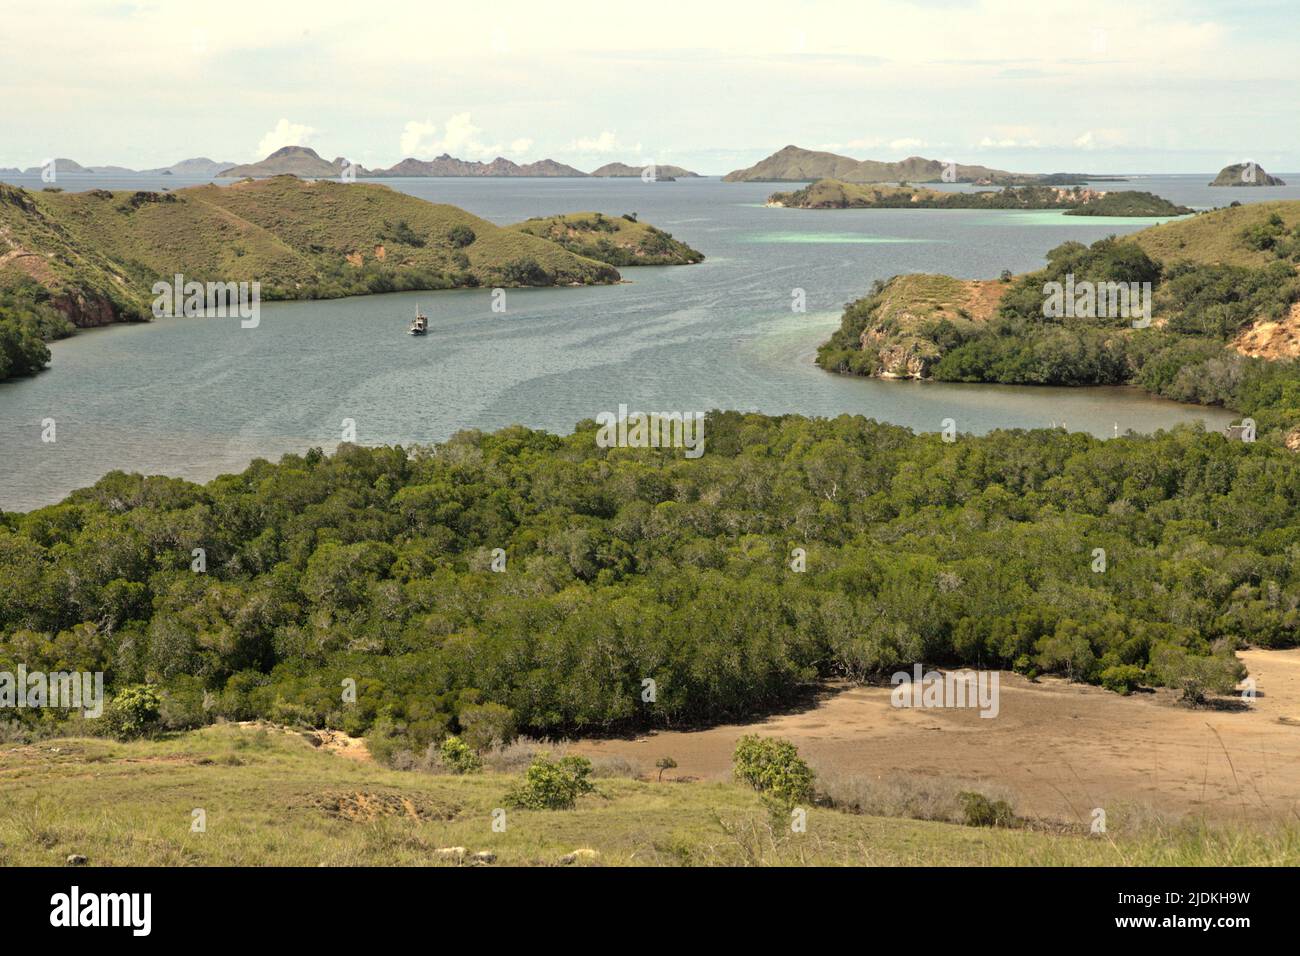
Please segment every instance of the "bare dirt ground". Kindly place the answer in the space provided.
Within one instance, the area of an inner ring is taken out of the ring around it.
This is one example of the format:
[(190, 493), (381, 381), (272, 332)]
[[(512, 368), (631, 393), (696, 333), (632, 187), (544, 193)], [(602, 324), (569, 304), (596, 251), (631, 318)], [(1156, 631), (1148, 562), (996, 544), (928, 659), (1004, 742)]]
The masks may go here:
[(592, 756), (622, 756), (650, 767), (662, 756), (673, 757), (679, 766), (664, 776), (726, 779), (737, 738), (748, 733), (788, 738), (816, 768), (878, 778), (909, 773), (984, 782), (1012, 792), (1018, 814), (1085, 824), (1093, 807), (1122, 807), (1171, 819), (1191, 815), (1218, 819), (1300, 817), (1300, 650), (1256, 651), (1240, 653), (1257, 685), (1257, 699), (1234, 709), (1191, 709), (1176, 703), (1172, 692), (1140, 693), (1127, 698), (1093, 687), (1045, 677), (1036, 683), (1006, 671), (1001, 676), (1001, 707), (997, 718), (980, 718), (977, 710), (893, 708), (888, 687), (833, 686), (811, 708), (743, 725), (725, 725), (698, 731), (656, 733), (632, 739), (575, 741), (570, 750)]
[(242, 727), (272, 730), (290, 735), (301, 734), (309, 739), (311, 743), (325, 751), (347, 759), (362, 763), (374, 763), (374, 759), (367, 748), (364, 738), (350, 736), (343, 732), (325, 729), (303, 732), (290, 728), (255, 720), (236, 722)]
[(1233, 340), (1232, 347), (1244, 355), (1274, 360), (1300, 357), (1300, 303), (1293, 303), (1286, 317), (1279, 321), (1260, 320), (1244, 330)]

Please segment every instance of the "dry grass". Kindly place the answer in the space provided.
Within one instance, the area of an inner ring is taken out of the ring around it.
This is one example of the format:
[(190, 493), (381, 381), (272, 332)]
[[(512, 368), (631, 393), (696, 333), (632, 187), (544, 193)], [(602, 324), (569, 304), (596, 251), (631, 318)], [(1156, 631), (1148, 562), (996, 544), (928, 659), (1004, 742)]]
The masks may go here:
[[(490, 772), (455, 777), (398, 772), (324, 753), (297, 735), (226, 724), (154, 741), (119, 744), (104, 740), (68, 739), (0, 748), (0, 865), (60, 865), (72, 853), (84, 854), (93, 865), (457, 865), (459, 857), (437, 852), (449, 846), (496, 853), (497, 865), (558, 865), (578, 848), (595, 851), (579, 860), (604, 865), (1223, 865), (1300, 863), (1300, 827), (1213, 828), (1190, 823), (1102, 837), (1028, 829), (983, 829), (930, 821), (847, 813), (824, 807), (807, 807), (807, 832), (796, 833), (752, 791), (733, 783), (665, 783), (610, 777), (597, 781), (597, 793), (580, 798), (576, 811), (509, 811), (504, 833), (491, 824), (517, 774)], [(892, 806), (939, 812), (947, 790), (908, 796), (902, 787), (863, 791), (877, 810)], [(540, 744), (523, 741), (493, 756), (495, 766), (518, 766)], [(191, 832), (194, 808), (206, 811), (206, 832)]]

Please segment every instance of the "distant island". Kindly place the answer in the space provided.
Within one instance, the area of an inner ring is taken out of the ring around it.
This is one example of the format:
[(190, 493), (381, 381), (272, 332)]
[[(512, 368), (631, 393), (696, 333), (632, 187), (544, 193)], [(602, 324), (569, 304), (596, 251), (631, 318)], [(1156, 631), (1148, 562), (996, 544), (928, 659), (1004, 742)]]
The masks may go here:
[(508, 228), (549, 240), (578, 255), (620, 267), (643, 265), (674, 265), (698, 263), (704, 259), (703, 255), (660, 229), (639, 221), (634, 213), (610, 218), (598, 212), (583, 212), (546, 217), (536, 217)]
[[(86, 166), (68, 158), (58, 158), (52, 161), (55, 175), (63, 174), (140, 175), (172, 175), (196, 178), (210, 178), (236, 165), (230, 162), (216, 162), (205, 157), (198, 157), (183, 160), (170, 166), (137, 171), (126, 167), (114, 165)], [(10, 174), (41, 175), (44, 167), (37, 166), (21, 170), (17, 168), (0, 168), (0, 174)]]
[(859, 184), (832, 180), (821, 180), (794, 192), (772, 194), (767, 201), (770, 206), (809, 209), (887, 208), (942, 209), (1064, 209), (1068, 215), (1144, 217), (1153, 216), (1177, 216), (1191, 214), (1192, 209), (1174, 204), (1149, 192), (1105, 192), (1081, 187), (1069, 188), (1040, 185), (1009, 187), (971, 192), (949, 192), (921, 187)]
[(303, 178), (332, 178), (341, 176), (348, 163), (343, 157), (337, 158), (332, 162), (326, 161), (310, 148), (297, 146), (287, 146), (276, 150), (259, 162), (233, 166), (219, 173), (219, 178), (263, 178), (281, 175), (291, 175)]
[(1117, 177), (1101, 177), (1088, 174), (1028, 174), (1008, 172), (979, 165), (949, 164), (936, 160), (915, 156), (896, 162), (860, 160), (827, 152), (809, 150), (789, 145), (751, 167), (734, 171), (723, 177), (723, 182), (805, 182), (828, 179), (849, 183), (913, 183), (954, 182), (1004, 186), (1032, 184), (1067, 185), (1091, 180), (1120, 181)]
[(548, 159), (520, 165), (502, 157), (497, 157), (489, 163), (461, 160), (444, 154), (430, 161), (407, 158), (389, 168), (361, 171), (359, 175), (367, 177), (503, 177), (558, 178), (586, 177), (585, 173), (571, 166)]
[[(85, 167), (73, 160), (65, 158), (57, 158), (50, 161), (55, 174), (89, 174), (95, 171)], [(22, 171), (24, 175), (40, 175), (45, 167), (39, 166), (29, 167)]]
[(501, 227), (450, 205), (432, 203), (381, 185), (281, 177), (197, 186), (166, 192), (29, 190), (0, 184), (0, 372), (0, 378), (36, 371), (50, 361), (44, 342), (86, 327), (150, 319), (154, 283), (181, 273), (187, 282), (260, 282), (261, 300), (326, 298), (407, 290), (605, 284), (620, 282), (618, 264), (674, 264), (701, 261), (702, 255), (648, 224), (589, 212)]
[(1233, 164), (1223, 168), (1209, 185), (1213, 187), (1243, 187), (1280, 186), (1287, 185), (1284, 181), (1267, 173), (1264, 169), (1257, 164), (1249, 163)]
[[(632, 166), (619, 162), (614, 162), (602, 166), (591, 172), (589, 176), (604, 178), (641, 178), (647, 166)], [(659, 179), (699, 178), (699, 174), (679, 166), (663, 164), (655, 164), (653, 168), (655, 177)]]
[[(136, 170), (121, 166), (85, 166), (71, 159), (60, 158), (53, 161), (55, 174), (91, 175), (96, 174), (129, 175), (171, 175), (188, 178), (267, 178), (279, 175), (292, 175), (305, 179), (342, 178), (346, 170), (357, 178), (405, 178), (428, 177), (481, 178), (506, 177), (531, 178), (640, 178), (646, 167), (615, 162), (606, 164), (589, 174), (569, 165), (551, 159), (519, 164), (500, 156), (490, 162), (463, 160), (444, 154), (431, 160), (407, 158), (389, 167), (371, 169), (350, 162), (343, 156), (328, 161), (308, 146), (286, 146), (276, 150), (260, 161), (244, 164), (214, 161), (205, 157), (190, 158), (166, 167)], [(680, 178), (698, 178), (699, 174), (675, 165), (655, 165), (655, 180), (667, 182)], [(43, 167), (30, 167), (24, 170), (17, 168), (0, 168), (0, 175), (41, 175)]]
[(236, 165), (230, 162), (217, 162), (205, 157), (199, 157), (183, 160), (170, 166), (140, 171), (142, 175), (172, 175), (190, 178), (213, 178)]

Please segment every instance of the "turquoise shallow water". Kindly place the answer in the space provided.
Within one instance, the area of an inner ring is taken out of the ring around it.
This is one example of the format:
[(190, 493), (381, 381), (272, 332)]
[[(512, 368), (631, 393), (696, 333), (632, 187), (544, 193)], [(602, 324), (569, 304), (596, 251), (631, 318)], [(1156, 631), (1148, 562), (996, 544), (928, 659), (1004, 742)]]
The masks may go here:
[[(844, 303), (865, 293), (874, 279), (914, 270), (980, 278), (1037, 267), (1048, 249), (1069, 238), (1086, 242), (1142, 227), (1140, 222), (1063, 217), (1026, 226), (1019, 214), (980, 211), (852, 210), (819, 212), (763, 208), (770, 186), (683, 179), (673, 183), (579, 180), (392, 180), (389, 185), (435, 201), (453, 203), (500, 224), (565, 211), (636, 212), (707, 254), (696, 267), (625, 269), (625, 285), (509, 291), (505, 315), (492, 312), (488, 290), (404, 294), (264, 305), (259, 329), (240, 329), (238, 319), (179, 319), (86, 332), (54, 345), (51, 369), (34, 378), (0, 384), (0, 509), (25, 510), (55, 501), (115, 468), (204, 479), (243, 467), (252, 459), (338, 443), (344, 418), (354, 419), (360, 443), (433, 442), (464, 428), (493, 429), (515, 422), (560, 432), (605, 410), (686, 411), (726, 408), (815, 415), (860, 414), (922, 430), (937, 430), (951, 416), (965, 432), (1056, 424), (1105, 436), (1202, 420), (1218, 426), (1231, 417), (1220, 411), (1176, 405), (1127, 389), (1044, 389), (865, 380), (826, 374), (811, 364), (816, 347), (834, 328)], [(404, 332), (417, 303), (431, 316), (432, 334), (414, 339)], [(88, 183), (60, 182), (66, 188), (158, 186), (87, 177)], [(57, 421), (57, 443), (41, 443), (41, 421), (50, 416)], [(807, 313), (791, 312), (794, 290), (804, 290)], [(1150, 182), (1132, 187), (1166, 192)]]

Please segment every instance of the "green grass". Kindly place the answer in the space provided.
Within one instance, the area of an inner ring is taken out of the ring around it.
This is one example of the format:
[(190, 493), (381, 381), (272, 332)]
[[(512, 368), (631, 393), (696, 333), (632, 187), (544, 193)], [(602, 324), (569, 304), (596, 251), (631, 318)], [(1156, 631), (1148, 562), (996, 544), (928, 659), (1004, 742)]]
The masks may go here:
[(1185, 261), (1203, 264), (1223, 264), (1253, 267), (1262, 267), (1278, 259), (1272, 251), (1252, 248), (1243, 237), (1245, 230), (1263, 225), (1274, 213), (1280, 217), (1289, 231), (1300, 225), (1300, 201), (1292, 200), (1248, 204), (1208, 212), (1186, 219), (1154, 226), (1125, 237), (1141, 246), (1148, 255), (1169, 265)]
[[(552, 865), (577, 848), (592, 848), (605, 865), (819, 864), (824, 865), (1178, 865), (1295, 864), (1300, 861), (1300, 835), (1295, 828), (1212, 830), (1193, 826), (1120, 839), (1024, 829), (981, 829), (942, 823), (855, 815), (820, 807), (809, 808), (806, 833), (796, 834), (772, 817), (756, 793), (734, 783), (659, 783), (606, 778), (571, 811), (507, 811), (505, 832), (492, 832), (492, 815), (517, 777), (498, 773), (453, 777), (386, 770), (316, 750), (297, 733), (219, 725), (162, 740), (122, 744), (96, 739), (58, 739), (0, 748), (0, 866), (62, 865), (69, 854), (80, 853), (93, 865), (446, 865), (436, 850), (456, 846), (495, 853), (497, 865)], [(192, 810), (206, 810), (206, 833), (191, 833)], [(342, 817), (337, 808), (358, 808), (357, 794), (371, 811)]]

